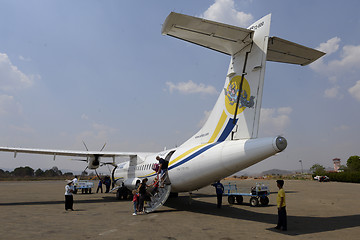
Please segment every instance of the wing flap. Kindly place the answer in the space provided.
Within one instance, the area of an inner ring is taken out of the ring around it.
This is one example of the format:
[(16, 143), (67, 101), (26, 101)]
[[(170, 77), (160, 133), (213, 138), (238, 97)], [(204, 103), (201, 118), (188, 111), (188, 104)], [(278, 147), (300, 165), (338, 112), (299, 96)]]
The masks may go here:
[(296, 64), (304, 66), (309, 64), (313, 62), (324, 55), (326, 54), (322, 52), (311, 48), (309, 48), (289, 41), (276, 37), (270, 37), (269, 39), (267, 55), (267, 61), (281, 62), (284, 63)]

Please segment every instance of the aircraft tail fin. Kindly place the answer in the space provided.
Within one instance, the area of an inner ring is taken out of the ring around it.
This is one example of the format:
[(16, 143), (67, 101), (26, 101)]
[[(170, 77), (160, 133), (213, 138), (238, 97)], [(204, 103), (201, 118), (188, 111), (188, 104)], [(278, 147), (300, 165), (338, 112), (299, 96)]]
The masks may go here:
[(167, 35), (192, 43), (226, 54), (231, 56), (231, 59), (224, 86), (216, 103), (207, 121), (199, 131), (184, 144), (201, 144), (217, 142), (228, 140), (257, 138), (258, 132), (266, 61), (273, 61), (303, 65), (307, 65), (323, 55), (324, 53), (275, 37), (269, 38), (271, 14), (264, 17), (254, 23), (247, 29), (220, 23), (199, 18), (172, 12), (165, 21), (162, 30), (162, 35)]

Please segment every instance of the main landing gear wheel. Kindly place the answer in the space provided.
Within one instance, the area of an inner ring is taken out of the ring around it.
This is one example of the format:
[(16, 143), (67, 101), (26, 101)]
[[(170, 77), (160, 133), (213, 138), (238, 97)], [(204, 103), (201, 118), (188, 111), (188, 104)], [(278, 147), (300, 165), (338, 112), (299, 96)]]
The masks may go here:
[(122, 200), (126, 200), (128, 199), (130, 194), (129, 193), (130, 191), (125, 187), (121, 187), (121, 189), (120, 187), (116, 193), (116, 198), (119, 200), (124, 199)]
[(254, 207), (258, 206), (259, 202), (259, 201), (257, 197), (251, 197), (250, 200), (250, 204), (253, 208)]

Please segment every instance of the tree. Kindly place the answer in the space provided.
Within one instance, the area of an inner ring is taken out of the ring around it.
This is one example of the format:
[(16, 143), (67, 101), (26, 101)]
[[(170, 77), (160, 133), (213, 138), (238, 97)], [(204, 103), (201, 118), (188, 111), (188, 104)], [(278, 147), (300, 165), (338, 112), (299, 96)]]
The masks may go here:
[(62, 174), (61, 170), (57, 169), (59, 168), (55, 166), (50, 170), (53, 170), (56, 175), (57, 176), (61, 176)]
[(14, 169), (13, 174), (16, 176), (34, 176), (34, 170), (31, 168), (27, 166), (25, 167), (19, 167)]
[(351, 156), (347, 161), (347, 166), (349, 171), (360, 171), (360, 157), (355, 155), (356, 156)]
[(35, 176), (39, 177), (44, 175), (44, 171), (42, 169), (38, 168), (35, 172)]
[(311, 173), (312, 171), (314, 175), (320, 175), (318, 176), (325, 175), (326, 171), (325, 172), (325, 167), (319, 164), (314, 164), (310, 169)]
[(2, 169), (0, 169), (0, 177), (9, 177), (10, 176), (10, 172), (9, 171), (5, 171)]

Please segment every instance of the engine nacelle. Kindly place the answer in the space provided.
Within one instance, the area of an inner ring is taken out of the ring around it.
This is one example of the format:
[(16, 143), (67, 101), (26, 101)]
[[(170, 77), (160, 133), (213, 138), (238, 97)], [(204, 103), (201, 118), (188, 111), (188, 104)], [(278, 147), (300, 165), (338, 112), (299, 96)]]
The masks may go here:
[(100, 156), (96, 155), (89, 157), (88, 162), (88, 168), (93, 170), (98, 168), (100, 165)]
[(137, 178), (129, 178), (123, 181), (125, 187), (129, 189), (130, 190), (132, 190), (136, 188), (136, 184), (138, 180), (140, 184), (141, 183), (141, 179)]

